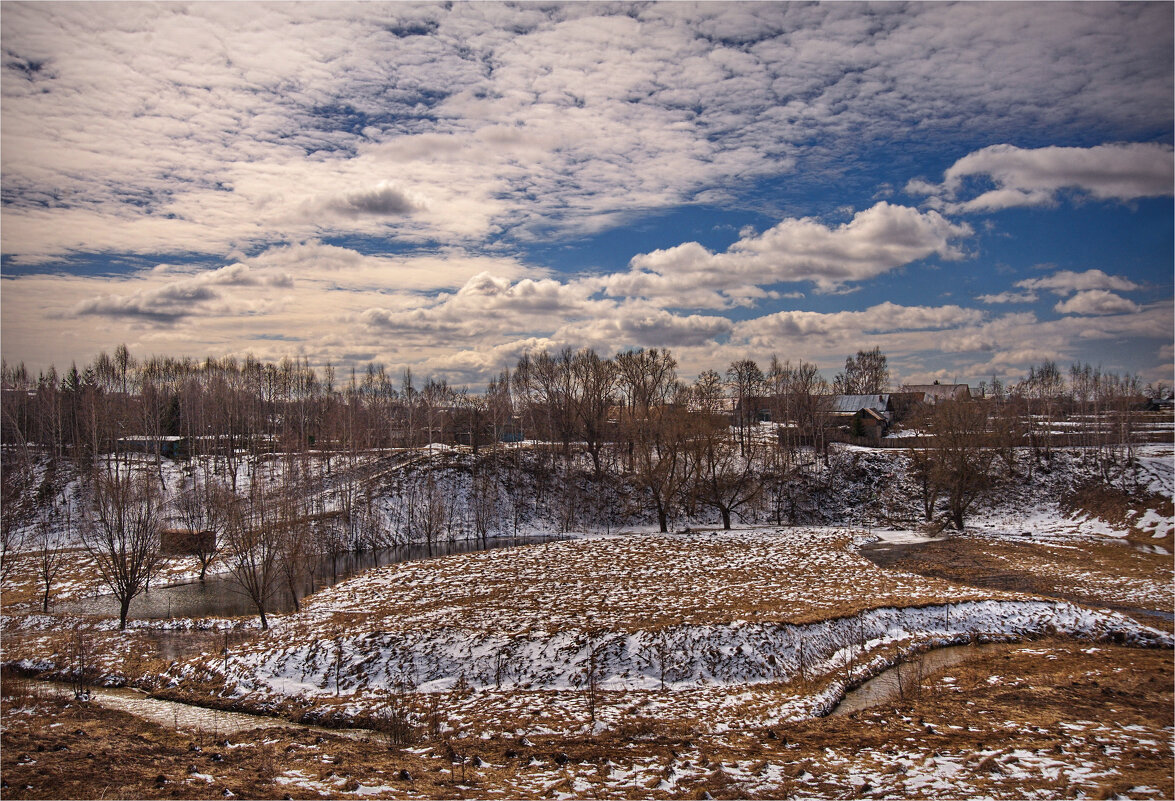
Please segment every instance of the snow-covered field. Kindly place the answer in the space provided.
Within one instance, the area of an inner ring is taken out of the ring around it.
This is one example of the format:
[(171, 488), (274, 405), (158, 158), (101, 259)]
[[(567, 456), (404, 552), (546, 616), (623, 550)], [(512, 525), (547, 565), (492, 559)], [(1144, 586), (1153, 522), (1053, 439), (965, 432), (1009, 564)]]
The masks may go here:
[[(596, 726), (613, 726), (634, 718), (699, 716), (711, 730), (796, 719), (828, 711), (847, 685), (876, 672), (910, 649), (978, 639), (1024, 638), (1056, 633), (1169, 647), (1172, 637), (1118, 614), (1001, 592), (957, 587), (942, 581), (882, 570), (853, 552), (848, 531), (823, 529), (766, 529), (737, 532), (595, 538), (469, 554), (379, 568), (330, 588), (225, 659), (217, 654), (175, 665), (166, 674), (175, 685), (220, 686), (223, 693), (254, 707), (289, 701), (324, 705), (352, 717), (381, 713), (397, 686), (435, 693), (467, 692), (447, 710), (452, 727), (487, 735), (519, 728), (516, 721), (533, 721), (518, 732), (580, 733), (589, 727), (588, 688), (594, 684), (605, 695), (596, 712)], [(654, 695), (664, 682), (669, 695)]]
[[(921, 649), (960, 643), (1072, 637), (1040, 643), (1041, 659), (1049, 660), (1101, 641), (1170, 648), (1173, 636), (1117, 612), (1019, 593), (977, 588), (878, 567), (857, 553), (862, 544), (879, 539), (895, 547), (925, 540), (902, 452), (840, 447), (827, 467), (803, 477), (810, 495), (798, 514), (813, 525), (767, 526), (768, 504), (748, 513), (739, 531), (710, 530), (707, 516), (673, 521), (694, 531), (656, 534), (648, 507), (613, 483), (594, 495), (581, 470), (544, 476), (532, 468), (501, 471), (494, 500), (496, 533), (544, 533), (578, 526), (576, 539), (450, 556), (374, 569), (310, 596), (300, 612), (274, 616), (266, 633), (254, 618), (132, 622), (130, 632), (116, 632), (116, 621), (14, 611), (10, 598), (32, 595), (26, 577), (5, 583), (5, 661), (21, 658), (23, 668), (69, 671), (74, 629), (88, 638), (92, 662), (106, 679), (169, 689), (182, 697), (328, 721), (371, 724), (406, 702), (417, 724), (468, 743), (578, 742), (595, 737), (639, 740), (650, 732), (687, 731), (699, 741), (667, 755), (638, 752), (606, 762), (564, 762), (536, 749), (516, 761), (487, 755), (485, 793), (525, 796), (668, 796), (706, 785), (741, 795), (880, 791), (899, 796), (1014, 793), (1029, 787), (1041, 798), (1063, 796), (1066, 779), (1092, 793), (1118, 774), (1102, 760), (1026, 745), (1028, 715), (990, 723), (1000, 735), (955, 751), (931, 747), (922, 720), (890, 711), (867, 715), (867, 725), (903, 733), (873, 747), (767, 758), (742, 741), (748, 732), (806, 726), (837, 703), (847, 689)], [(1096, 475), (1077, 451), (1066, 451), (976, 506), (963, 533), (946, 533), (1019, 570), (1029, 570), (1078, 590), (1089, 603), (1171, 610), (1170, 500), (1175, 489), (1172, 447), (1149, 445), (1137, 449), (1139, 504), (1123, 512), (1075, 509), (1062, 502)], [(360, 474), (383, 532), (396, 533), (405, 491), (429, 466), (463, 529), (472, 492), (469, 455), (444, 450), (410, 461), (368, 458), (345, 469), (335, 464), (315, 490), (326, 502), (350, 478)], [(1033, 726), (1032, 738), (1126, 754), (1170, 747), (1170, 729), (1065, 716)], [(86, 555), (76, 551), (53, 594), (58, 600), (94, 591)], [(278, 785), (341, 795), (343, 776), (324, 777), (304, 766), (284, 772)], [(157, 640), (169, 629), (185, 633), (204, 654), (162, 658)], [(1032, 679), (992, 668), (978, 683), (1030, 697)], [(368, 776), (351, 794), (412, 795), (387, 777)], [(452, 768), (432, 736), (411, 753)], [(194, 577), (195, 561), (176, 559), (168, 565), (167, 581)], [(164, 460), (164, 483), (182, 487), (188, 467)], [(239, 481), (274, 480), (267, 468), (242, 467)], [(950, 696), (954, 674), (932, 679), (936, 699)], [(1122, 785), (1124, 794), (1147, 796), (1153, 788)], [(220, 643), (226, 629), (232, 638), (226, 659)], [(525, 499), (545, 492), (545, 505)]]
[[(1135, 528), (1144, 531), (1153, 539), (1164, 539), (1170, 535), (1175, 524), (1169, 511), (1155, 506), (1175, 498), (1175, 448), (1169, 445), (1151, 444), (1136, 447), (1135, 470), (1128, 484), (1139, 498), (1149, 496), (1150, 505), (1127, 510), (1124, 519), (1108, 520), (1087, 512), (1064, 510), (1060, 504), (1066, 495), (1098, 479), (1097, 474), (1091, 471), (1081, 450), (1057, 450), (1047, 471), (1037, 468), (1029, 480), (1021, 477), (981, 500), (968, 523), (968, 529), (985, 535), (1019, 540), (1046, 541), (1083, 540), (1099, 537), (1126, 539)], [(1116, 475), (1114, 487), (1121, 482)]]

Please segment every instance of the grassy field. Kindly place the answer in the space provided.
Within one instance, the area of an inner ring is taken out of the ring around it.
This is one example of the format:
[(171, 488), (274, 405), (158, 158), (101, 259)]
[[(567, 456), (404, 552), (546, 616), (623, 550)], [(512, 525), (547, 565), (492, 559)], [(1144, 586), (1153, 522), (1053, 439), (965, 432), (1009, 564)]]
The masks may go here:
[(4, 685), (3, 793), (6, 798), (222, 798), (229, 794), (252, 798), (386, 797), (401, 798), (519, 797), (696, 798), (780, 798), (794, 795), (840, 798), (920, 798), (985, 796), (995, 798), (1162, 798), (1171, 796), (1172, 670), (1170, 652), (1046, 639), (1032, 643), (989, 646), (982, 662), (966, 662), (924, 679), (920, 694), (850, 716), (811, 719), (780, 727), (746, 727), (718, 733), (698, 729), (687, 717), (659, 725), (635, 725), (593, 735), (572, 736), (504, 734), (487, 738), (454, 736), (395, 746), (381, 737), (359, 740), (314, 730), (262, 729), (225, 737), (152, 724), (126, 714), (44, 693), (18, 681)]
[[(262, 712), (298, 721), (373, 727), (378, 733), (358, 740), (318, 729), (263, 729), (228, 737), (152, 723), (5, 678), (0, 756), (5, 797), (355, 797), (786, 797), (1166, 797), (1173, 796), (1171, 619), (1106, 609), (1172, 611), (1171, 517), (1153, 504), (1133, 509), (1105, 493), (1075, 497), (1068, 512), (1045, 503), (978, 515), (970, 532), (902, 551), (887, 569), (857, 552), (873, 533), (866, 528), (801, 527), (600, 536), (453, 556), (374, 569), (308, 597), (301, 612), (274, 616), (272, 630), (260, 632), (255, 619), (141, 621), (121, 633), (109, 619), (27, 613), (35, 598), (27, 582), (9, 582), (5, 588), (4, 661), (28, 672), (65, 676), (75, 667), (79, 635), (94, 676), (205, 705)], [(929, 647), (987, 641), (983, 655), (926, 677), (902, 696), (848, 717), (823, 717), (849, 687)], [(86, 582), (86, 561), (73, 559), (64, 592), (74, 595)]]
[[(1174, 599), (1171, 587), (1171, 555), (1138, 550), (1130, 544), (1092, 540), (1063, 543), (1010, 541), (981, 536), (967, 536), (923, 544), (913, 548), (876, 552), (871, 556), (886, 567), (972, 586), (1011, 589), (1093, 605), (1129, 610), (1141, 609), (1172, 613)], [(1171, 620), (1155, 614), (1134, 613), (1139, 621), (1171, 630)]]

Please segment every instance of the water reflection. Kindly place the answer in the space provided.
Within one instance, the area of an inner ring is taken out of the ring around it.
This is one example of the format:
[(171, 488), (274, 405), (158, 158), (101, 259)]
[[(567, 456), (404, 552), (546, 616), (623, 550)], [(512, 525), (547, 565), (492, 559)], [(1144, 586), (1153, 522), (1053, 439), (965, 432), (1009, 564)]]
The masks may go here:
[[(378, 735), (371, 730), (358, 728), (334, 729), (308, 724), (297, 723), (280, 718), (239, 712), (225, 711), (151, 697), (140, 691), (127, 688), (87, 687), (90, 701), (106, 708), (118, 710), (175, 730), (202, 732), (218, 737), (257, 729), (278, 728), (327, 733), (356, 740), (375, 739)], [(44, 686), (64, 698), (72, 698), (72, 686), (59, 682), (38, 680), (37, 684)]]
[[(370, 569), (396, 563), (499, 548), (544, 543), (559, 537), (519, 537), (481, 540), (464, 540), (427, 544), (404, 545), (341, 554), (333, 559), (322, 557), (308, 563), (295, 582), (294, 590), (299, 600), (312, 593)], [(133, 619), (161, 619), (189, 617), (245, 616), (255, 614), (255, 607), (236, 582), (225, 576), (209, 577), (202, 586), (199, 582), (154, 588), (132, 600), (129, 617)], [(56, 611), (107, 616), (118, 614), (118, 604), (110, 594), (56, 604)], [(295, 609), (290, 589), (284, 578), (276, 582), (266, 612), (289, 612)]]
[(932, 650), (912, 657), (884, 671), (848, 693), (832, 712), (832, 715), (846, 715), (872, 707), (915, 697), (925, 685), (930, 674), (979, 656), (990, 646), (982, 645), (961, 645)]

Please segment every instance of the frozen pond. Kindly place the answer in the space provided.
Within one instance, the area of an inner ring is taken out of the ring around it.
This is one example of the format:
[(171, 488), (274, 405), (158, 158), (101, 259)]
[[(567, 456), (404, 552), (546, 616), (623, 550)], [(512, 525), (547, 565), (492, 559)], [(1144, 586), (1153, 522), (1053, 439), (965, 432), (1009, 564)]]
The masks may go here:
[[(448, 541), (440, 543), (404, 545), (343, 554), (333, 559), (319, 559), (307, 565), (295, 585), (299, 598), (373, 568), (403, 562), (499, 548), (542, 543), (558, 539), (554, 537), (520, 537)], [(245, 616), (256, 614), (255, 606), (230, 577), (219, 574), (209, 577), (203, 585), (197, 582), (150, 588), (150, 592), (136, 597), (130, 607), (130, 619), (154, 619)], [(55, 611), (108, 616), (118, 616), (118, 605), (112, 595), (101, 595), (56, 604)], [(284, 579), (276, 582), (266, 611), (277, 613), (293, 611), (294, 605)]]

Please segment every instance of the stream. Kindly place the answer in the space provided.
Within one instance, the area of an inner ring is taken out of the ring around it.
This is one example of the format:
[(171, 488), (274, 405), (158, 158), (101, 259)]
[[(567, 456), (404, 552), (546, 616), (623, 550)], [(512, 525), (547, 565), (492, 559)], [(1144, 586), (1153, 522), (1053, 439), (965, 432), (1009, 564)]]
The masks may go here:
[(988, 646), (982, 645), (959, 645), (936, 649), (913, 656), (882, 672), (846, 694), (829, 715), (835, 716), (848, 715), (872, 707), (901, 700), (904, 691), (908, 694), (931, 674), (971, 659), (980, 657)]
[[(297, 729), (329, 732), (339, 736), (361, 739), (377, 736), (372, 730), (358, 728), (336, 729), (289, 721), (281, 718), (237, 712), (225, 711), (151, 697), (141, 691), (125, 688), (87, 687), (90, 702), (108, 709), (122, 711), (153, 723), (178, 730), (205, 732), (217, 737), (255, 729), (270, 728)], [(72, 697), (72, 687), (64, 683), (54, 681), (42, 683), (51, 685), (58, 691)]]
[[(329, 731), (337, 735), (364, 739), (378, 735), (367, 729), (328, 729), (310, 724), (295, 723), (281, 718), (218, 710), (184, 703), (154, 698), (134, 689), (89, 687), (90, 701), (106, 708), (122, 711), (157, 724), (179, 730), (202, 731), (217, 736), (270, 727)], [(847, 693), (830, 714), (834, 716), (849, 715), (868, 708), (901, 700), (904, 690), (908, 693), (920, 683), (924, 684), (931, 674), (971, 659), (980, 658), (989, 645), (960, 645), (931, 650), (903, 661), (879, 674)], [(67, 684), (46, 681), (64, 694), (72, 691)]]
[[(373, 568), (399, 563), (492, 549), (549, 542), (561, 538), (548, 536), (446, 541), (440, 543), (403, 545), (341, 554), (333, 559), (319, 558), (310, 563), (296, 584), (299, 600), (312, 593)], [(197, 581), (154, 587), (132, 600), (129, 619), (158, 619), (247, 616), (256, 614), (256, 608), (232, 578), (225, 574), (209, 575), (204, 585)], [(113, 595), (97, 595), (54, 604), (53, 611), (74, 614), (118, 616), (119, 606)], [(294, 605), (284, 581), (278, 581), (270, 597), (266, 612), (279, 613), (294, 611)]]

